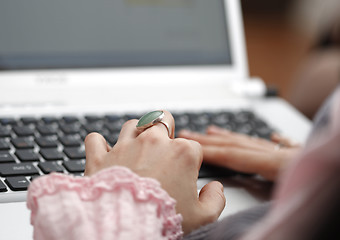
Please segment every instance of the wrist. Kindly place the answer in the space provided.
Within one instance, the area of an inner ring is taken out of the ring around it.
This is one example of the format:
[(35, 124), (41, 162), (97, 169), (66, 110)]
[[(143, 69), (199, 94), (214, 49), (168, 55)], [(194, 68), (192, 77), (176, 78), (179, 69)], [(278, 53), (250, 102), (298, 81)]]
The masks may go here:
[[(28, 193), (27, 206), (32, 211), (31, 218), (32, 225), (39, 230), (39, 223), (46, 222), (46, 215), (51, 224), (48, 224), (53, 228), (54, 223), (58, 223), (55, 218), (53, 212), (56, 209), (61, 209), (59, 214), (65, 214), (71, 212), (80, 219), (83, 224), (78, 225), (77, 230), (85, 228), (85, 225), (94, 222), (87, 217), (90, 216), (100, 222), (110, 215), (119, 214), (116, 210), (125, 205), (122, 212), (129, 212), (129, 209), (139, 209), (138, 214), (127, 214), (129, 217), (139, 219), (153, 219), (159, 223), (160, 228), (152, 230), (155, 232), (159, 229), (158, 233), (170, 239), (176, 239), (182, 237), (181, 223), (182, 219), (181, 215), (177, 214), (175, 208), (176, 201), (168, 195), (168, 193), (162, 189), (158, 181), (150, 178), (144, 178), (137, 175), (127, 168), (115, 166), (101, 171), (91, 177), (75, 177), (67, 175), (54, 173), (43, 177), (38, 178), (31, 183)], [(124, 221), (118, 216), (115, 221), (121, 221), (121, 224), (129, 224), (121, 229), (125, 232), (135, 227), (140, 228), (144, 226), (130, 226), (128, 220)], [(62, 202), (67, 202), (67, 206), (63, 206)], [(47, 209), (41, 206), (52, 206)], [(65, 220), (66, 225), (71, 220)], [(91, 204), (94, 208), (87, 208)], [(92, 209), (99, 210), (92, 213)], [(89, 214), (82, 214), (87, 211)]]

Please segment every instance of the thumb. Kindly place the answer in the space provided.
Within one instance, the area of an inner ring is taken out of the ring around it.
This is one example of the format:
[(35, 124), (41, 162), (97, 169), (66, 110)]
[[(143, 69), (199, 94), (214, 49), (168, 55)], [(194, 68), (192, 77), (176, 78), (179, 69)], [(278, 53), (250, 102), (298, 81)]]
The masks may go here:
[(205, 185), (201, 190), (199, 194), (199, 203), (200, 201), (202, 207), (203, 213), (207, 219), (206, 218), (206, 223), (209, 223), (214, 221), (217, 220), (224, 208), (226, 203), (226, 201), (223, 190), (223, 186), (220, 182), (214, 181)]

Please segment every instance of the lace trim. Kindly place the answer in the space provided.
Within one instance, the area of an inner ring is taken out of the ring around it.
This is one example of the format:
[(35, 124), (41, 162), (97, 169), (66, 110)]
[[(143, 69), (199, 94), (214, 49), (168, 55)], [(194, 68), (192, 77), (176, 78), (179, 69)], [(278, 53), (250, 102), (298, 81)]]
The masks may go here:
[(154, 179), (141, 177), (136, 174), (126, 167), (116, 166), (103, 170), (90, 177), (75, 177), (68, 175), (58, 173), (54, 173), (37, 178), (30, 184), (27, 199), (27, 206), (32, 212), (32, 218), (34, 217), (38, 207), (38, 198), (44, 195), (51, 195), (56, 194), (61, 191), (75, 191), (83, 201), (92, 201), (98, 199), (103, 192), (111, 192), (118, 191), (121, 189), (126, 189), (130, 191), (136, 201), (153, 201), (157, 206), (157, 213), (163, 221), (163, 235), (168, 237), (168, 239), (177, 239), (181, 238), (183, 233), (181, 227), (182, 217), (180, 214), (176, 214), (175, 207), (176, 201), (168, 195), (166, 191), (162, 189), (160, 183)]

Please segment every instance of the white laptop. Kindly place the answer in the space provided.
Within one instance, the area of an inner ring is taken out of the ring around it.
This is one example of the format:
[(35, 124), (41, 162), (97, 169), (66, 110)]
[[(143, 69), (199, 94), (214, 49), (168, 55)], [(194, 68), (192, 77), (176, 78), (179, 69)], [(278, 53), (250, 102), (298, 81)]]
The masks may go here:
[[(261, 79), (249, 77), (240, 4), (239, 0), (117, 0), (113, 1), (63, 0), (54, 1), (32, 0), (14, 1), (1, 1), (0, 8), (0, 187), (0, 238), (8, 240), (17, 239), (32, 239), (32, 229), (29, 223), (29, 213), (25, 205), (26, 191), (14, 190), (7, 184), (12, 177), (22, 177), (10, 171), (18, 170), (12, 164), (28, 164), (38, 171), (24, 176), (25, 180), (16, 179), (19, 184), (31, 181), (31, 175), (43, 174), (48, 166), (42, 168), (38, 163), (50, 162), (48, 151), (43, 154), (36, 148), (58, 141), (56, 148), (60, 149), (64, 143), (59, 135), (53, 140), (45, 138), (44, 128), (39, 129), (38, 136), (28, 132), (36, 127), (36, 122), (56, 124), (73, 123), (74, 118), (93, 120), (100, 116), (111, 119), (115, 116), (137, 116), (150, 110), (167, 109), (177, 114), (190, 113), (194, 115), (203, 112), (218, 114), (225, 111), (251, 111), (280, 133), (297, 141), (304, 142), (310, 127), (310, 122), (281, 98), (264, 98), (265, 86)], [(237, 181), (224, 180), (227, 203), (223, 216), (236, 212), (265, 200), (267, 184), (261, 185), (259, 194), (249, 189), (252, 180), (239, 177)], [(26, 146), (22, 138), (33, 139), (33, 146)], [(199, 187), (212, 179), (202, 177), (198, 183)], [(69, 169), (57, 159), (60, 169)], [(16, 143), (12, 138), (20, 138)], [(67, 143), (73, 139), (63, 139)], [(25, 128), (26, 122), (30, 129)]]

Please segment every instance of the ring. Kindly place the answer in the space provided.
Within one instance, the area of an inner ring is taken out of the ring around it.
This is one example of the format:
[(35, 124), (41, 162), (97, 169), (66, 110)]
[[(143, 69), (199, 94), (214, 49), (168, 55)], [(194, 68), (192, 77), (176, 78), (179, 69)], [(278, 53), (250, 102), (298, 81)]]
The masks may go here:
[(166, 127), (168, 134), (169, 138), (171, 136), (171, 132), (169, 124), (163, 121), (162, 121), (165, 115), (166, 114), (162, 111), (152, 111), (142, 116), (139, 120), (136, 126), (137, 130), (141, 132), (148, 128), (152, 127), (153, 126), (158, 123), (160, 123), (164, 125)]

